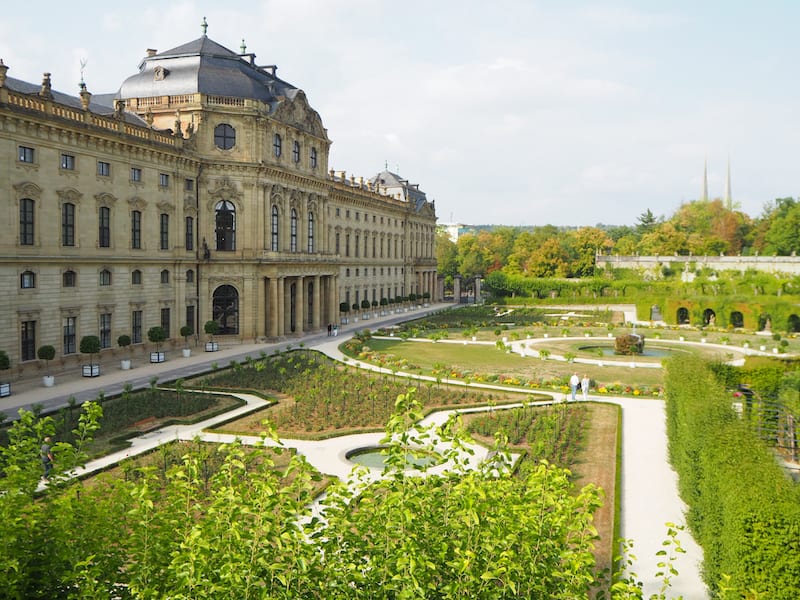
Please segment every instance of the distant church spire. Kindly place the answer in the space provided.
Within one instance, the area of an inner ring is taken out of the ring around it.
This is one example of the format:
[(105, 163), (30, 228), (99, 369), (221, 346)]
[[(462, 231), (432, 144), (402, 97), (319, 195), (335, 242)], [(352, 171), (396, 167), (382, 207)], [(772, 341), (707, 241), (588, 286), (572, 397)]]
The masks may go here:
[(732, 210), (732, 196), (731, 187), (730, 164), (730, 159), (728, 156), (727, 167), (727, 175), (725, 191), (725, 206), (728, 210)]
[(701, 200), (707, 203), (708, 199), (708, 188), (707, 165), (707, 159), (704, 159), (703, 187)]

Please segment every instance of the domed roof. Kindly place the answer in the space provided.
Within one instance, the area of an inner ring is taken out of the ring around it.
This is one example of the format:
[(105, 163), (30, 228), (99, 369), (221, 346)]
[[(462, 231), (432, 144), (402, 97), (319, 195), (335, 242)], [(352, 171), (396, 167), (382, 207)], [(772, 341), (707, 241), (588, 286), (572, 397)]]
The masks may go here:
[(126, 79), (117, 94), (120, 99), (181, 95), (198, 93), (259, 100), (269, 104), (281, 97), (293, 98), (299, 92), (297, 88), (275, 76), (275, 66), (267, 67), (255, 65), (255, 54), (237, 54), (205, 36), (159, 54), (147, 55), (139, 66), (139, 73)]

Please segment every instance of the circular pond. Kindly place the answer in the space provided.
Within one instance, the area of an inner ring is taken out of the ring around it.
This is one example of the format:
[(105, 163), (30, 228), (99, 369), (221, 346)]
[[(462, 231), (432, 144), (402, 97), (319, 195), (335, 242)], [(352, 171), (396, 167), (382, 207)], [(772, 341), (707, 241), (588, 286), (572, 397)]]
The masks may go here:
[(616, 354), (614, 346), (601, 345), (580, 346), (578, 350), (592, 352), (598, 354), (602, 351), (602, 356), (613, 356), (622, 358), (637, 357), (663, 358), (670, 356), (675, 352), (682, 352), (682, 350), (676, 350), (667, 348), (649, 347), (646, 346), (644, 352), (639, 355), (624, 355)]
[[(389, 457), (384, 453), (385, 447), (381, 446), (372, 446), (354, 449), (346, 453), (346, 458), (353, 463), (374, 469), (384, 469), (387, 465), (386, 459)], [(433, 455), (416, 455), (409, 452), (406, 456), (406, 464), (405, 469), (413, 469), (429, 467), (441, 462), (439, 458)]]

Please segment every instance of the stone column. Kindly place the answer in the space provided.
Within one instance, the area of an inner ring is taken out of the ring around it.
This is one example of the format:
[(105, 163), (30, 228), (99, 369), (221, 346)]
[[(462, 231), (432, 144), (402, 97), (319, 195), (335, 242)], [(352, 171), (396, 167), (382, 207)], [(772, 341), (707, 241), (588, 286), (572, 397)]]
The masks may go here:
[(279, 276), (276, 280), (275, 292), (276, 300), (275, 320), (276, 322), (276, 336), (281, 337), (285, 335), (286, 327), (286, 292), (285, 279)]
[(295, 333), (297, 335), (302, 335), (305, 330), (306, 320), (306, 315), (305, 298), (306, 294), (305, 285), (305, 278), (301, 276), (298, 276), (296, 286), (295, 285), (296, 293), (295, 304), (296, 326)]
[(313, 286), (312, 329), (317, 332), (320, 328), (320, 322), (322, 313), (321, 296), (321, 292), (320, 288), (321, 284), (321, 277), (317, 275), (313, 277)]

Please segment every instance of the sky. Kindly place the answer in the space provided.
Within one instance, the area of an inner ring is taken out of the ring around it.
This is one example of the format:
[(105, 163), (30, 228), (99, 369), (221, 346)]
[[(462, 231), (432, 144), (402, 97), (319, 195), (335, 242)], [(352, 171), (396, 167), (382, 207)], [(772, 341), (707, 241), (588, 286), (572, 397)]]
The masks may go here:
[(124, 79), (136, 73), (147, 48), (165, 51), (202, 36), (202, 17), (207, 18), (209, 38), (236, 52), (244, 41), (259, 65), (278, 64), (278, 76), (304, 90), (333, 140), (328, 167), (367, 178), (387, 167), (420, 187), (435, 204), (440, 223), (524, 225), (634, 225), (645, 210), (669, 218), (682, 204), (702, 197), (704, 164), (707, 164), (709, 198), (723, 198), (729, 163), (733, 206), (756, 218), (768, 201), (798, 194), (800, 180), (795, 145), (800, 139), (800, 79), (796, 76), (800, 42), (797, 32), (799, 1), (679, 0), (670, 1), (400, 0), (356, 0), (142, 1), (131, 3), (83, 0), (79, 4), (49, 1), (42, 3), (13, 2), (4, 7), (0, 27), (0, 54), (12, 77), (40, 84), (43, 71), (52, 73), (53, 89), (76, 95), (82, 72), (91, 93), (116, 92)]

